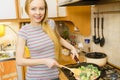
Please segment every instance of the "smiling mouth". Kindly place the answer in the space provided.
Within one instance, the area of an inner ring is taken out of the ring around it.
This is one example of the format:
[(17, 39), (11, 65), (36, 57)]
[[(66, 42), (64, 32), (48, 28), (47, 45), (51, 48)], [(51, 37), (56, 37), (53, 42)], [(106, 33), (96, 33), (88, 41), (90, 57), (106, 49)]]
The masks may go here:
[(41, 19), (41, 16), (37, 17), (34, 18), (38, 19)]

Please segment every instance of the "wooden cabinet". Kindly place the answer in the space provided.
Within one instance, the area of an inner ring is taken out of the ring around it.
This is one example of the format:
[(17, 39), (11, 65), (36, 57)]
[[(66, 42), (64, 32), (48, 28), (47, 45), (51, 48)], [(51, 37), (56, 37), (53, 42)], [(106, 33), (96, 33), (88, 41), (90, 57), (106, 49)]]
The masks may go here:
[(58, 7), (58, 17), (66, 17), (67, 16), (66, 7)]
[(17, 18), (16, 13), (16, 5), (15, 1), (17, 0), (0, 0), (0, 20), (3, 19), (16, 19)]
[[(69, 27), (70, 25), (70, 30), (72, 30), (73, 31), (75, 26), (76, 27), (80, 30), (80, 33), (81, 35), (87, 37), (85, 36), (90, 36), (91, 32), (91, 28), (90, 30), (91, 24), (91, 6), (68, 6), (70, 7), (66, 7), (66, 10), (67, 16), (65, 17), (53, 18), (57, 21), (68, 21), (67, 24), (68, 22), (67, 26)], [(72, 24), (72, 28), (71, 26)]]
[[(29, 19), (29, 17), (26, 13), (24, 8), (25, 6), (25, 0), (1, 0), (0, 3), (1, 7), (0, 8), (0, 21), (6, 21), (6, 19), (9, 21), (14, 20), (22, 22), (20, 21), (22, 20)], [(65, 17), (66, 15), (66, 7), (58, 7), (58, 0), (46, 0), (48, 5), (48, 17), (50, 18)], [(8, 2), (10, 3), (7, 3)]]
[(46, 0), (48, 7), (48, 17), (57, 17), (57, 0)]
[(4, 61), (0, 62), (0, 80), (17, 80), (17, 75), (16, 64), (15, 60), (11, 60), (7, 61)]
[[(62, 8), (57, 6), (57, 0), (46, 0), (48, 7), (48, 16), (49, 18), (56, 17), (61, 17), (66, 16), (66, 9), (67, 8), (63, 7)], [(24, 9), (25, 4), (24, 6), (25, 2), (25, 0), (19, 0), (19, 3), (20, 7), (19, 5), (20, 18), (22, 19), (29, 18)]]
[(18, 2), (19, 6), (19, 17), (22, 19), (29, 18), (29, 17), (25, 11), (24, 6), (25, 8), (25, 1), (27, 0), (19, 0), (19, 4)]

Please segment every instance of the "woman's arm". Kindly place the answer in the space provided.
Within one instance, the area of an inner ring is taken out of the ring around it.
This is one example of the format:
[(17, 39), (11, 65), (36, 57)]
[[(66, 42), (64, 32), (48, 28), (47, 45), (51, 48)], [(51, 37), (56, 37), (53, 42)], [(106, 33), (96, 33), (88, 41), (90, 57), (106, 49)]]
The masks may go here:
[(18, 65), (23, 66), (31, 66), (35, 65), (44, 64), (48, 66), (50, 69), (52, 66), (56, 66), (59, 64), (53, 59), (46, 58), (40, 59), (30, 59), (24, 58), (25, 46), (25, 42), (26, 42), (23, 38), (19, 37), (18, 38), (17, 42), (18, 40), (17, 44), (16, 53), (16, 61)]
[(55, 32), (60, 40), (61, 45), (65, 47), (70, 50), (72, 54), (72, 57), (74, 60), (75, 54), (77, 58), (78, 56), (77, 52), (75, 48), (75, 47), (68, 42), (60, 36), (59, 31), (58, 33), (57, 25), (54, 29)]
[(62, 45), (63, 46), (70, 50), (73, 56), (72, 57), (74, 60), (75, 55), (78, 57), (77, 51), (76, 51), (75, 47), (65, 40), (61, 37), (60, 38), (60, 42)]

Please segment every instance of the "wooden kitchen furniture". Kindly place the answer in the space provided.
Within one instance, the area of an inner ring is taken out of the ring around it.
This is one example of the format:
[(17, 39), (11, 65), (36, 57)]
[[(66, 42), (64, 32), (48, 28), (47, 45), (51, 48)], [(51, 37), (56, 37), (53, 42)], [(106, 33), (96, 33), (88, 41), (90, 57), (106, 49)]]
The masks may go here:
[(15, 58), (9, 58), (7, 59), (0, 59), (0, 80), (17, 80), (17, 75), (18, 77), (17, 72), (16, 63)]

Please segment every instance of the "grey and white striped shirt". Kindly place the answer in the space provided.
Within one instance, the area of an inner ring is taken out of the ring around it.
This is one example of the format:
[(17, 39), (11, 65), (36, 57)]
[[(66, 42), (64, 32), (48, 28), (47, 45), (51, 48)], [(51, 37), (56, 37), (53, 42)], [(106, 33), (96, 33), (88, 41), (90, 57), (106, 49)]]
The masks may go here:
[[(41, 26), (31, 26), (30, 24), (26, 24), (28, 25), (23, 26), (20, 30), (18, 34), (20, 34), (18, 35), (27, 41), (27, 45), (30, 51), (31, 59), (35, 59), (48, 58), (55, 58), (54, 42), (53, 44), (53, 42), (47, 34), (42, 30)], [(51, 68), (51, 69), (49, 68), (45, 65), (38, 65), (36, 66), (28, 66), (27, 69), (26, 76), (26, 80), (51, 80), (57, 78), (58, 78), (58, 76), (59, 72), (57, 68)], [(55, 24), (53, 20), (49, 20), (48, 22), (53, 29), (55, 26)]]

